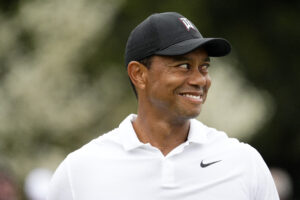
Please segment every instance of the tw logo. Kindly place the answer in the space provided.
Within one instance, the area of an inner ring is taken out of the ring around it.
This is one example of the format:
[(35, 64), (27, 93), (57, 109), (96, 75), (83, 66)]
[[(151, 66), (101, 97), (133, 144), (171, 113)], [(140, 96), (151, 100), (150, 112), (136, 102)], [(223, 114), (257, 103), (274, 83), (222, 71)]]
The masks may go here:
[(192, 23), (186, 18), (179, 18), (181, 21), (185, 26), (188, 32), (191, 28), (195, 30), (196, 30), (196, 29)]

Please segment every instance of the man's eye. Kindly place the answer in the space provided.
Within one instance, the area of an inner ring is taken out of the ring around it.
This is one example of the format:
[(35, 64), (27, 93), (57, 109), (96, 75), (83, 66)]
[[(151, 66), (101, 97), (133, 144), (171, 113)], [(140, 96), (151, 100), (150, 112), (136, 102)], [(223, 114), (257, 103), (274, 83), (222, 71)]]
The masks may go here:
[(185, 69), (189, 69), (190, 68), (189, 64), (185, 63), (186, 64), (180, 64), (178, 67)]
[(210, 64), (204, 64), (206, 65), (202, 65), (200, 68), (200, 70), (204, 71), (208, 71), (209, 65)]

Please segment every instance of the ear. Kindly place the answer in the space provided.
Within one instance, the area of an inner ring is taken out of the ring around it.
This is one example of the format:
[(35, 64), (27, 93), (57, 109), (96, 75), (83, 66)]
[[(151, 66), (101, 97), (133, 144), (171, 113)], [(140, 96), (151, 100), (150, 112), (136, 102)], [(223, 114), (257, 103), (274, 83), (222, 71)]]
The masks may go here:
[(136, 89), (144, 89), (146, 84), (147, 79), (147, 75), (148, 69), (142, 64), (136, 61), (132, 61), (128, 64), (127, 69), (128, 75), (134, 85)]

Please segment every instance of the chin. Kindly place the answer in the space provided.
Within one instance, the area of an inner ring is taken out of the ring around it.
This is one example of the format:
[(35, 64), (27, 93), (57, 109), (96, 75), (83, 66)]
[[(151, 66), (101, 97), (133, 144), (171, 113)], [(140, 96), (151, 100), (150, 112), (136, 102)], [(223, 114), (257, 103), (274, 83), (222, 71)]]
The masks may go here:
[(181, 113), (182, 118), (187, 119), (192, 119), (198, 117), (200, 113), (200, 110), (197, 111), (191, 112), (189, 112)]
[(199, 113), (193, 114), (192, 113), (189, 117), (190, 119), (197, 118), (199, 116), (200, 112)]

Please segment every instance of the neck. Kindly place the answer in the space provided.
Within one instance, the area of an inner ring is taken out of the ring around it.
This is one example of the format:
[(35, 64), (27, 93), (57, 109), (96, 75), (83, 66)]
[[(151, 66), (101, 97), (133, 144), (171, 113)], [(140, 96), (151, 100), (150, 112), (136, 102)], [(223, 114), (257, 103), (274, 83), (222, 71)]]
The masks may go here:
[(149, 143), (153, 146), (159, 148), (163, 155), (166, 155), (176, 147), (186, 141), (187, 139), (190, 124), (189, 120), (180, 120), (172, 119), (161, 113), (142, 112), (139, 110), (137, 119), (133, 122), (133, 126), (138, 137), (141, 142), (145, 143)]

